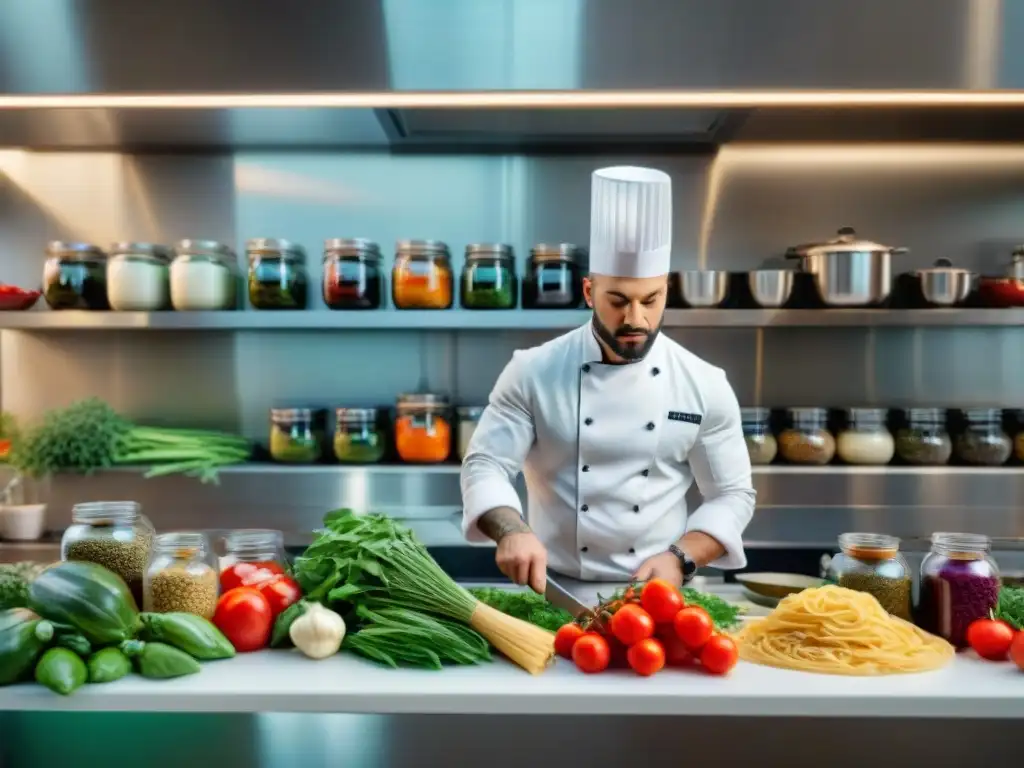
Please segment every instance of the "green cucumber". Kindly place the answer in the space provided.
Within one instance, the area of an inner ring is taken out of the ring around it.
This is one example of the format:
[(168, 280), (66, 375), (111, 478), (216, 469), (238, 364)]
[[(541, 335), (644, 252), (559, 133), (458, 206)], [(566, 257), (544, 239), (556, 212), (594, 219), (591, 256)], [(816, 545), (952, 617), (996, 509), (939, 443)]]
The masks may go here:
[(46, 651), (40, 659), (35, 668), (35, 678), (38, 683), (61, 695), (69, 695), (84, 684), (88, 678), (88, 672), (85, 662), (76, 654), (69, 649), (56, 647)]
[(117, 643), (134, 637), (140, 626), (135, 601), (123, 580), (102, 566), (82, 561), (68, 561), (47, 568), (31, 584), (29, 590), (29, 607), (41, 616), (52, 621), (73, 626), (95, 645), (107, 645)]
[(19, 681), (30, 674), (39, 656), (54, 634), (54, 629), (50, 622), (41, 619), (39, 615), (25, 608), (15, 608), (0, 612), (0, 685), (6, 685)]
[(137, 672), (144, 677), (152, 679), (166, 679), (198, 673), (201, 666), (192, 656), (172, 646), (159, 642), (127, 641), (121, 644), (121, 650), (130, 658), (134, 660)]
[(181, 612), (140, 614), (143, 628), (142, 635), (146, 640), (162, 642), (184, 651), (198, 660), (207, 661), (230, 658), (235, 655), (235, 649), (219, 629), (203, 617), (193, 614)]
[(88, 681), (93, 684), (99, 684), (113, 682), (122, 678), (131, 672), (131, 663), (126, 655), (119, 649), (115, 647), (107, 647), (96, 652), (87, 661)]

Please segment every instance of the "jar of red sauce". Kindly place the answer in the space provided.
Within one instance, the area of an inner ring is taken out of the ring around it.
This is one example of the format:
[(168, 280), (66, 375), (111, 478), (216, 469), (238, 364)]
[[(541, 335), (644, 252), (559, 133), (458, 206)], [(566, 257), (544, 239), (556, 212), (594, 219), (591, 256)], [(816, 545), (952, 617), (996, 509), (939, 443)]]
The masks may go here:
[(265, 529), (243, 529), (229, 532), (224, 538), (225, 553), (220, 562), (220, 580), (222, 592), (242, 585), (259, 583), (286, 572), (287, 564), (283, 533), (281, 531)]
[(364, 239), (330, 238), (325, 243), (323, 262), (323, 297), (328, 307), (337, 310), (379, 309), (383, 303), (385, 279), (381, 267), (382, 255), (377, 243)]
[(452, 432), (449, 400), (441, 395), (426, 393), (411, 393), (398, 396), (397, 415), (395, 426), (395, 444), (398, 455), (404, 461), (412, 463), (441, 463), (449, 458), (452, 447)]

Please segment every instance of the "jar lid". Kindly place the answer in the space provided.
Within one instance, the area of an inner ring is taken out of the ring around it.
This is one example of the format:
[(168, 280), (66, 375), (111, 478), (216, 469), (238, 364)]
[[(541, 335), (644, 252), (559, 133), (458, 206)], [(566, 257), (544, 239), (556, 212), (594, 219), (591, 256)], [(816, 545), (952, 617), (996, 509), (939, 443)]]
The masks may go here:
[(175, 245), (175, 252), (179, 255), (202, 256), (219, 261), (229, 266), (234, 266), (236, 262), (235, 254), (231, 247), (226, 244), (214, 240), (192, 239), (182, 239)]
[(47, 245), (47, 254), (52, 257), (56, 257), (68, 261), (99, 261), (104, 260), (108, 257), (98, 246), (87, 243), (52, 241)]
[(324, 241), (324, 261), (328, 260), (332, 255), (349, 256), (364, 256), (367, 260), (376, 261), (381, 260), (381, 253), (379, 245), (372, 240), (361, 238), (330, 238)]
[(378, 418), (379, 409), (375, 408), (356, 408), (338, 407), (336, 410), (336, 418), (339, 423), (358, 423), (368, 421), (374, 421)]
[(968, 421), (974, 423), (989, 423), (1002, 421), (1002, 411), (998, 408), (971, 408), (965, 410), (965, 416)]
[(932, 545), (936, 550), (955, 558), (966, 559), (976, 559), (991, 548), (991, 541), (989, 537), (982, 534), (950, 532), (934, 532), (931, 537)]
[(141, 510), (141, 505), (134, 501), (97, 501), (74, 504), (72, 508), (72, 518), (78, 520), (98, 524), (110, 524), (118, 522), (131, 522), (138, 516)]
[(284, 535), (282, 531), (270, 529), (239, 529), (228, 532), (223, 538), (225, 551), (236, 554), (243, 551), (276, 548), (283, 549)]
[(750, 424), (757, 423), (762, 423), (766, 421), (770, 418), (770, 409), (763, 407), (745, 407), (741, 409), (741, 422)]
[(460, 419), (471, 421), (479, 420), (485, 410), (485, 406), (460, 406), (457, 410), (457, 414)]
[(322, 408), (302, 407), (295, 407), (291, 408), (271, 408), (271, 420), (294, 421), (310, 421), (317, 417), (322, 417), (326, 416), (326, 410)]
[(158, 244), (142, 242), (115, 242), (110, 247), (109, 252), (111, 256), (120, 255), (136, 255), (149, 257), (160, 261), (169, 263), (173, 255), (173, 250), (170, 246)]
[(881, 560), (895, 557), (898, 552), (900, 539), (891, 535), (871, 533), (843, 533), (838, 538), (839, 547), (847, 554), (856, 558), (868, 560)]
[(261, 256), (274, 256), (296, 264), (304, 264), (306, 260), (305, 250), (301, 245), (285, 239), (273, 238), (253, 238), (246, 241), (246, 250), (250, 262)]
[(207, 536), (201, 532), (169, 532), (156, 535), (153, 540), (153, 549), (162, 552), (176, 552), (182, 557), (186, 557), (195, 552), (205, 552), (209, 546)]
[(846, 414), (848, 421), (852, 424), (884, 424), (888, 415), (888, 410), (884, 408), (865, 408), (860, 407), (847, 409)]
[(931, 422), (940, 423), (945, 422), (946, 414), (946, 410), (938, 408), (910, 408), (906, 412), (908, 420), (916, 422), (933, 423)]
[(585, 262), (586, 250), (583, 246), (569, 243), (553, 244), (542, 243), (532, 246), (530, 254), (531, 259), (537, 262), (562, 261), (569, 261), (580, 263)]
[(514, 263), (514, 254), (512, 246), (507, 244), (489, 243), (474, 243), (466, 246), (465, 251), (465, 257), (467, 261), (486, 259), (497, 259)]
[(437, 240), (400, 240), (396, 242), (396, 254), (405, 255), (426, 255), (438, 257), (448, 258), (450, 254), (449, 248), (445, 242)]
[(795, 407), (787, 409), (788, 414), (794, 419), (805, 420), (827, 420), (828, 413), (826, 408), (814, 407)]
[(449, 405), (449, 400), (447, 396), (433, 393), (406, 393), (398, 395), (397, 402), (398, 407), (424, 408), (435, 407), (445, 407)]

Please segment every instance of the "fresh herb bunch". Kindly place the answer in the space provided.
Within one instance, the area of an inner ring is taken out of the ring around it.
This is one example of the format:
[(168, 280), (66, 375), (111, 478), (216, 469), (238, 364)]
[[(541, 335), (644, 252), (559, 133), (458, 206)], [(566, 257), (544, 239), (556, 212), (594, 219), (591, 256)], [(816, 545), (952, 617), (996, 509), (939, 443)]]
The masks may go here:
[(19, 562), (21, 563), (0, 564), (0, 611), (27, 606), (29, 584), (45, 566), (32, 562)]
[[(702, 607), (708, 613), (718, 631), (726, 631), (740, 624), (741, 609), (714, 595), (702, 592), (692, 588), (685, 587), (680, 590), (685, 604)], [(598, 596), (600, 603), (595, 612), (595, 618), (601, 622), (606, 622), (619, 607), (629, 602), (640, 602), (641, 583), (632, 583), (625, 588), (616, 590), (610, 598), (606, 600)]]
[(138, 426), (121, 416), (104, 401), (93, 398), (77, 402), (64, 409), (48, 411), (37, 426), (27, 430), (13, 442), (9, 462), (22, 474), (32, 477), (41, 477), (60, 472), (90, 473), (115, 466), (150, 465), (146, 477), (178, 473), (198, 477), (204, 482), (217, 481), (217, 468), (246, 461), (251, 456), (251, 446), (244, 438), (219, 432), (146, 427)]
[(1017, 630), (1024, 630), (1024, 588), (1005, 586), (1001, 588), (995, 613), (995, 617), (1009, 624)]
[(469, 591), (480, 601), (507, 614), (550, 631), (556, 631), (562, 626), (573, 621), (573, 616), (568, 612), (553, 605), (544, 597), (531, 591), (523, 590), (513, 590), (489, 587), (469, 589)]

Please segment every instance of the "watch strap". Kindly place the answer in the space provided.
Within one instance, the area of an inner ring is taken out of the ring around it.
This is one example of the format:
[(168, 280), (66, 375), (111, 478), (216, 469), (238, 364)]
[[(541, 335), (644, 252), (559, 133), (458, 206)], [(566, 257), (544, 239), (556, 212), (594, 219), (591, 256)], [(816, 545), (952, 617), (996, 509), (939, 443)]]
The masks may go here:
[(683, 583), (685, 584), (691, 581), (694, 577), (698, 569), (696, 562), (687, 556), (685, 552), (673, 543), (668, 550), (679, 559), (683, 578)]

